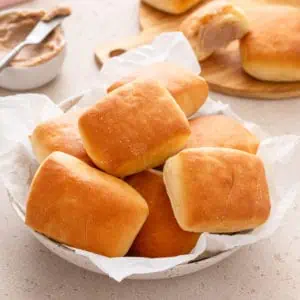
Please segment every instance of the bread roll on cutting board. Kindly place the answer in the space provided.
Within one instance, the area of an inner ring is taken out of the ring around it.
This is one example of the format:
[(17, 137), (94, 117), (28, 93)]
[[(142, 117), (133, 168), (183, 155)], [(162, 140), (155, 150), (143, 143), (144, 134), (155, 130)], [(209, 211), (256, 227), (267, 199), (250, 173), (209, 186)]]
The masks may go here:
[(227, 116), (221, 115), (213, 115), (209, 116), (201, 116), (196, 118), (189, 121), (191, 129), (191, 135), (187, 141), (186, 148), (213, 147), (222, 147), (235, 149), (248, 152), (254, 154), (256, 154), (259, 144), (259, 140), (240, 123), (234, 119)]
[(190, 129), (188, 121), (186, 117), (170, 93), (161, 85), (157, 81), (149, 80), (136, 80), (121, 87), (108, 94), (105, 99), (93, 106), (83, 113), (79, 120), (79, 129), (86, 151), (96, 165), (101, 169), (111, 174), (120, 177), (124, 177), (154, 167), (158, 166), (168, 158), (183, 149), (190, 134)]
[(126, 181), (141, 194), (146, 201), (149, 207), (149, 216), (146, 221), (134, 242), (129, 252), (130, 255), (136, 256), (156, 258), (157, 257), (168, 257), (186, 254), (190, 253), (197, 243), (200, 234), (183, 231), (179, 226), (174, 216), (169, 198), (164, 185), (162, 172), (151, 170), (147, 170), (126, 178)]
[(180, 29), (189, 41), (199, 61), (203, 61), (211, 55), (218, 49), (226, 47), (232, 41), (242, 38), (250, 29), (248, 19), (242, 10), (229, 2), (224, 0), (210, 2), (204, 6), (200, 6), (197, 10), (184, 20), (180, 26)]
[(168, 13), (177, 15), (185, 12), (192, 8), (194, 6), (201, 2), (203, 2), (203, 0), (141, 0), (145, 3), (157, 9)]
[(273, 6), (268, 8), (252, 10), (251, 15), (251, 32), (242, 39), (240, 43), (240, 49), (243, 68), (247, 73), (257, 79), (266, 81), (281, 82), (287, 82), (300, 81), (300, 8), (295, 8), (288, 6)]
[(167, 160), (164, 169), (164, 179), (167, 191), (171, 201), (173, 210), (178, 223), (183, 230), (194, 232), (231, 233), (252, 229), (264, 223), (268, 218), (270, 211), (270, 202), (267, 182), (264, 167), (262, 161), (255, 155), (238, 150), (222, 148), (199, 148), (197, 149), (188, 149)]
[(35, 230), (57, 241), (70, 246), (111, 257), (118, 257), (126, 254), (148, 215), (148, 206), (144, 199), (131, 187), (123, 181), (89, 166), (73, 156), (60, 152), (54, 152), (43, 162), (36, 173), (32, 182), (27, 204), (26, 217), (26, 224)]
[(193, 115), (205, 102), (208, 96), (208, 86), (205, 80), (201, 77), (186, 69), (171, 63), (163, 62), (144, 67), (141, 68), (134, 73), (128, 76), (123, 78), (108, 88), (108, 93), (123, 85), (138, 79), (156, 79), (170, 92), (187, 117)]
[(73, 112), (68, 112), (65, 114), (55, 118), (42, 123), (37, 126), (30, 137), (31, 142), (33, 151), (39, 163), (42, 163), (52, 152), (57, 151), (63, 152), (72, 155), (85, 162), (92, 166), (94, 166), (92, 161), (87, 154), (83, 146), (82, 140), (80, 136), (78, 126), (78, 122), (79, 118), (84, 111), (84, 110)]

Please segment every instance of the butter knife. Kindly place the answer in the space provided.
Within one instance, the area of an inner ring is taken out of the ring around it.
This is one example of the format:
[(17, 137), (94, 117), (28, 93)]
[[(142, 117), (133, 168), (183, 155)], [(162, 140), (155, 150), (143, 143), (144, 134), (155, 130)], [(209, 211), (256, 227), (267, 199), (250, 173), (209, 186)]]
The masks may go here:
[(46, 21), (39, 21), (39, 22), (33, 29), (26, 38), (25, 40), (20, 43), (6, 55), (1, 59), (0, 60), (0, 73), (10, 62), (25, 46), (30, 45), (35, 45), (40, 43), (58, 26), (62, 23), (62, 21), (68, 16), (58, 16), (56, 17), (50, 21), (44, 22)]

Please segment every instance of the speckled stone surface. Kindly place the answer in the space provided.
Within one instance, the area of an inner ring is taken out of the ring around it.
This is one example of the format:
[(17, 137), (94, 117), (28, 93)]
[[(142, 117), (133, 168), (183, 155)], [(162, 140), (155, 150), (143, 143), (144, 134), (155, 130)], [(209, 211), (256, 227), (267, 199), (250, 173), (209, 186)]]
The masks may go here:
[[(64, 261), (51, 253), (38, 242), (23, 225), (11, 208), (1, 186), (0, 189), (0, 299), (25, 300), (63, 299), (82, 300), (104, 299), (109, 300), (121, 299), (126, 300), (154, 299), (229, 300), (300, 300), (300, 202), (300, 197), (289, 211), (282, 226), (272, 238), (249, 247), (245, 247), (223, 262), (198, 273), (177, 279), (157, 281), (125, 281), (119, 284), (105, 277), (83, 270)], [(62, 74), (53, 82), (37, 91), (49, 95), (54, 101), (58, 102), (91, 86), (97, 84), (98, 69), (94, 61), (93, 50), (98, 43), (135, 33), (139, 30), (134, 7), (137, 0), (69, 0), (74, 10), (74, 15), (66, 23), (66, 31), (69, 42), (69, 51)], [(259, 124), (273, 135), (292, 133), (300, 135), (300, 100), (274, 101), (258, 101), (226, 97), (211, 93), (211, 97), (232, 105), (233, 109), (244, 118)], [(23, 6), (32, 7), (48, 7), (57, 1), (38, 0)], [(0, 89), (0, 95), (13, 94)]]

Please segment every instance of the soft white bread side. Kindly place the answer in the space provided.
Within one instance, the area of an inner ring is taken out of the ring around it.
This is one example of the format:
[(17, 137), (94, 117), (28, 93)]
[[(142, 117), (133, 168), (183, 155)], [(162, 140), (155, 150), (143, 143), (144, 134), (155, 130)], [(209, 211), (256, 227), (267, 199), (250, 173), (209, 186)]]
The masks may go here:
[(219, 147), (230, 148), (248, 152), (254, 154), (256, 154), (259, 144), (259, 140), (240, 123), (236, 120), (227, 116), (221, 115), (213, 115), (209, 116), (201, 116), (193, 119), (189, 121), (191, 129), (191, 134), (187, 142), (186, 148), (213, 147)]
[(181, 255), (190, 253), (195, 246), (199, 238), (200, 234), (183, 231), (179, 226), (174, 216), (169, 198), (164, 185), (162, 172), (151, 170), (147, 170), (126, 178), (126, 181), (141, 194), (146, 201), (149, 207), (149, 215), (145, 223), (134, 242), (129, 252), (129, 255), (145, 257), (168, 257)]
[(240, 49), (243, 68), (247, 73), (257, 79), (266, 81), (281, 82), (289, 82), (300, 81), (300, 9), (282, 5), (257, 9), (248, 12), (252, 25), (250, 33), (243, 38), (240, 43)]
[(237, 150), (222, 148), (199, 148), (197, 149), (188, 149), (167, 160), (164, 169), (164, 179), (167, 191), (171, 201), (173, 210), (178, 223), (183, 230), (194, 232), (228, 233), (239, 232), (245, 230), (252, 229), (264, 223), (268, 218), (270, 211), (270, 202), (267, 182), (264, 167), (262, 161), (255, 155)]
[(104, 170), (108, 173), (120, 177), (124, 177), (160, 165), (169, 157), (180, 151), (184, 146), (190, 134), (190, 130), (188, 120), (174, 99), (168, 91), (156, 81), (150, 80), (136, 80), (121, 87), (108, 94), (105, 99), (88, 109), (79, 119), (79, 127), (81, 136), (86, 150), (93, 161), (99, 168)]
[(33, 151), (39, 163), (41, 163), (53, 152), (58, 151), (66, 153), (76, 157), (92, 166), (94, 166), (92, 161), (87, 154), (83, 146), (82, 140), (79, 133), (78, 124), (78, 120), (84, 110), (81, 110), (76, 112), (69, 112), (63, 115), (47, 121), (40, 124), (35, 128), (30, 138), (31, 143)]
[(44, 160), (36, 173), (32, 182), (27, 203), (26, 218), (26, 224), (35, 230), (59, 242), (81, 249), (111, 257), (124, 256), (128, 251), (135, 238), (148, 216), (148, 206), (144, 199), (131, 187), (123, 181), (91, 167), (74, 157), (61, 152), (54, 152)]
[(177, 103), (188, 117), (194, 114), (205, 102), (208, 96), (208, 86), (204, 78), (195, 74), (190, 71), (171, 63), (165, 62), (161, 63), (157, 63), (150, 66), (142, 67), (134, 73), (118, 81), (108, 88), (108, 93), (136, 79), (155, 79), (161, 83), (169, 91), (176, 101)]
[(249, 23), (247, 18), (241, 9), (236, 7), (229, 2), (224, 0), (217, 1), (213, 1), (201, 7), (184, 20), (180, 27), (180, 31), (182, 31), (189, 41), (197, 57), (201, 62), (214, 53), (218, 49), (226, 47), (229, 43), (237, 39), (241, 39), (249, 30)]
[(172, 14), (180, 14), (185, 12), (192, 8), (194, 6), (201, 2), (203, 2), (203, 0), (142, 0), (142, 1), (155, 8), (162, 11)]

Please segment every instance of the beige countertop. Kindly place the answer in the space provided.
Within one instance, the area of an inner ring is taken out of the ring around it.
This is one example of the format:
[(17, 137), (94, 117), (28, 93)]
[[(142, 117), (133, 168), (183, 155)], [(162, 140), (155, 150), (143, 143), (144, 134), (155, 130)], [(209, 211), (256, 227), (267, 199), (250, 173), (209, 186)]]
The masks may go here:
[[(282, 226), (272, 238), (249, 247), (245, 247), (228, 259), (219, 264), (192, 275), (177, 279), (157, 281), (125, 281), (119, 284), (105, 277), (83, 270), (64, 261), (50, 252), (37, 241), (24, 226), (12, 210), (2, 188), (0, 187), (0, 299), (25, 300), (62, 299), (82, 300), (105, 299), (109, 300), (122, 299), (126, 300), (153, 299), (242, 300), (300, 300), (300, 227), (299, 223), (300, 209), (299, 199), (289, 211)], [(69, 0), (74, 12), (73, 17), (66, 21), (65, 28), (69, 44), (67, 58), (61, 75), (53, 82), (35, 92), (45, 93), (57, 103), (62, 100), (96, 84), (99, 71), (94, 61), (93, 50), (97, 44), (120, 37), (136, 33), (138, 28), (135, 6), (137, 0)], [(244, 118), (259, 124), (273, 135), (292, 133), (300, 135), (300, 100), (272, 101), (258, 101), (226, 97), (216, 94), (211, 94), (212, 98), (221, 100), (232, 105), (233, 109)], [(59, 1), (36, 0), (24, 7), (48, 7)], [(0, 90), (0, 96), (13, 94), (7, 91)]]

